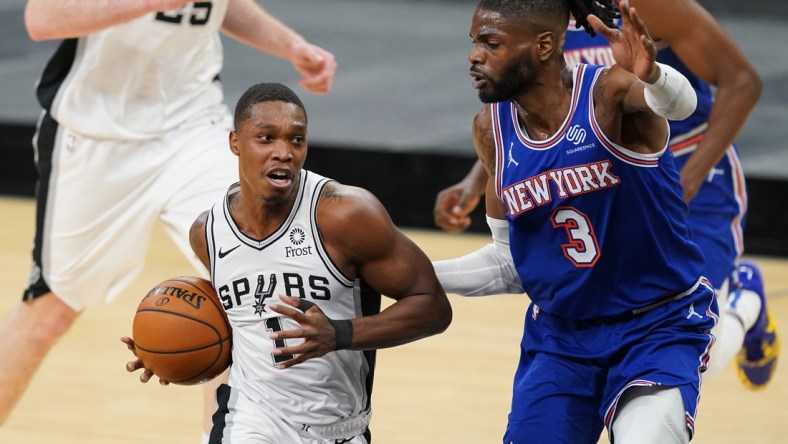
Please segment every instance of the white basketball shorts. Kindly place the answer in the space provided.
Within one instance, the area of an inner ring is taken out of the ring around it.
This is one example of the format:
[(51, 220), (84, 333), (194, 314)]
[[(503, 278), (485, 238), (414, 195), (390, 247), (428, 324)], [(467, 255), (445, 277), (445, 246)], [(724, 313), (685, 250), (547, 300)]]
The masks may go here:
[(37, 193), (37, 222), (33, 253), (33, 265), (24, 299), (30, 299), (51, 291), (76, 311), (101, 301), (109, 302), (119, 295), (142, 270), (154, 222), (159, 219), (176, 245), (197, 268), (199, 275), (207, 272), (191, 250), (188, 235), (192, 223), (201, 212), (208, 210), (238, 178), (237, 159), (229, 149), (228, 135), (232, 127), (232, 116), (223, 104), (203, 113), (158, 139), (139, 141), (100, 140), (83, 136), (60, 126), (47, 114), (42, 115), (34, 140), (39, 178)]

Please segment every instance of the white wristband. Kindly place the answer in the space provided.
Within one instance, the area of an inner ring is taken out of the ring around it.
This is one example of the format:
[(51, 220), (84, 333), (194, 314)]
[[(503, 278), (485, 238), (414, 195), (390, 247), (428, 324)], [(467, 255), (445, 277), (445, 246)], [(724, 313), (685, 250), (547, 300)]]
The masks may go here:
[(670, 120), (682, 120), (690, 116), (695, 110), (697, 103), (697, 96), (688, 79), (672, 67), (661, 63), (656, 63), (660, 69), (660, 75), (656, 82), (652, 84), (644, 82), (644, 93), (646, 104), (657, 114)]

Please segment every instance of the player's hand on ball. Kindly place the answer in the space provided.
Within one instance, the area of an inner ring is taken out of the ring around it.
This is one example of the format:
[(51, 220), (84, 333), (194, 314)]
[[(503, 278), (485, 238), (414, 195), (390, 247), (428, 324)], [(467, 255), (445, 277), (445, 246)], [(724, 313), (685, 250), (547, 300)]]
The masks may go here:
[[(135, 360), (127, 362), (126, 369), (129, 372), (134, 372), (140, 369), (144, 369), (139, 379), (143, 383), (147, 383), (154, 374), (150, 369), (145, 368), (141, 360), (136, 358)], [(129, 337), (122, 337), (121, 342), (125, 343), (128, 349), (133, 353), (135, 357), (137, 356), (135, 344), (133, 339)], [(165, 386), (170, 383), (160, 378), (159, 381), (161, 385)]]
[(279, 295), (284, 304), (268, 304), (268, 308), (291, 319), (299, 324), (300, 328), (288, 329), (272, 333), (269, 338), (273, 340), (296, 339), (304, 339), (300, 345), (278, 348), (272, 353), (276, 356), (285, 355), (294, 356), (290, 359), (280, 363), (276, 366), (282, 369), (287, 368), (312, 358), (320, 357), (336, 349), (335, 331), (326, 316), (318, 306), (311, 302), (295, 297)]

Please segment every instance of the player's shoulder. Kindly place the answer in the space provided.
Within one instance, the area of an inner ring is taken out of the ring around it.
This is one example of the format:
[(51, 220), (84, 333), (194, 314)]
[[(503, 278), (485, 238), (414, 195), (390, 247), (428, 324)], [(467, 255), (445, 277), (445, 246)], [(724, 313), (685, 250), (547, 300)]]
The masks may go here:
[(376, 196), (368, 190), (360, 187), (344, 184), (332, 179), (323, 188), (320, 195), (320, 205), (329, 207), (333, 210), (356, 211), (361, 212), (375, 209), (381, 205)]
[(329, 181), (321, 192), (317, 209), (317, 218), (321, 228), (345, 230), (355, 227), (361, 228), (390, 223), (389, 215), (380, 201), (372, 192), (360, 187), (343, 184), (336, 181)]

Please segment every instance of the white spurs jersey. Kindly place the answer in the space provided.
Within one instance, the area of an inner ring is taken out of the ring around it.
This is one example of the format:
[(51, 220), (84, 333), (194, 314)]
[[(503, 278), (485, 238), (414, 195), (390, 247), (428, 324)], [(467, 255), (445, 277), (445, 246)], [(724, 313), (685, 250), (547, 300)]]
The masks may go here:
[(210, 260), (212, 282), (221, 299), (233, 330), (233, 363), (230, 371), (229, 385), (254, 401), (265, 405), (290, 423), (311, 426), (341, 426), (362, 424), (358, 433), (362, 433), (369, 421), (370, 410), (371, 370), (374, 366), (374, 353), (344, 350), (329, 353), (286, 369), (275, 368), (277, 360), (272, 354), (273, 349), (282, 346), (282, 341), (272, 341), (268, 336), (272, 331), (294, 328), (293, 321), (266, 308), (267, 303), (282, 303), (278, 295), (301, 297), (316, 304), (331, 319), (347, 319), (374, 312), (375, 308), (360, 298), (360, 281), (347, 278), (339, 271), (325, 251), (316, 222), (316, 209), (322, 189), (330, 179), (302, 169), (297, 199), (289, 216), (277, 230), (265, 239), (253, 239), (241, 232), (229, 212), (229, 197), (240, 190), (237, 183), (229, 189), (225, 198), (212, 207), (206, 223), (206, 237)]
[(228, 8), (228, 0), (212, 0), (189, 3), (177, 10), (147, 14), (131, 21), (82, 37), (64, 40), (47, 65), (37, 85), (39, 101), (58, 123), (78, 133), (96, 138), (144, 140), (157, 137), (210, 107), (223, 106), (223, 93), (217, 79), (223, 63), (223, 53), (219, 32)]

